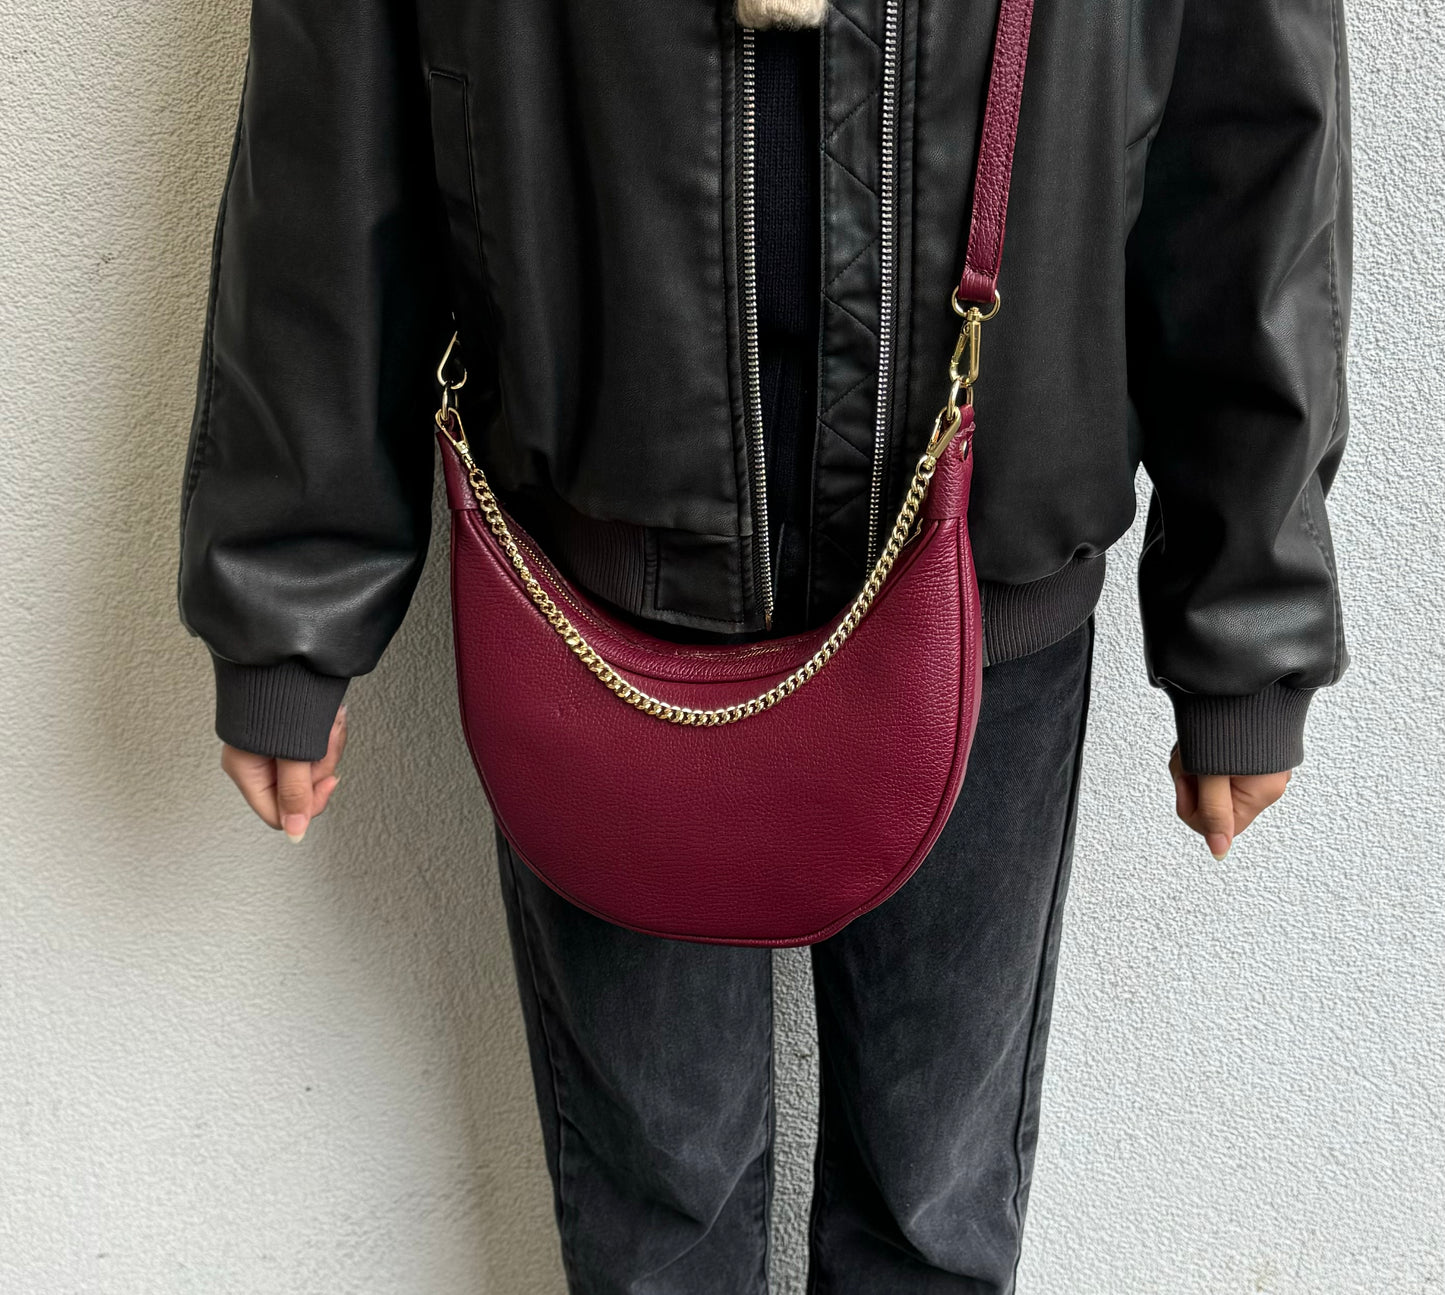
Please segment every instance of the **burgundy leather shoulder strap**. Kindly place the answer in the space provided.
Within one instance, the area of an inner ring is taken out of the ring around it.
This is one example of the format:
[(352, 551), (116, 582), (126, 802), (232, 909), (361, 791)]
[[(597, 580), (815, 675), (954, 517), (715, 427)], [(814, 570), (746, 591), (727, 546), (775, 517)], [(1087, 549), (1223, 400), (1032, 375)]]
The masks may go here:
[(1012, 167), (1025, 74), (1034, 0), (1001, 0), (975, 180), (972, 214), (964, 268), (957, 295), (959, 301), (987, 305), (993, 302), (1000, 268)]

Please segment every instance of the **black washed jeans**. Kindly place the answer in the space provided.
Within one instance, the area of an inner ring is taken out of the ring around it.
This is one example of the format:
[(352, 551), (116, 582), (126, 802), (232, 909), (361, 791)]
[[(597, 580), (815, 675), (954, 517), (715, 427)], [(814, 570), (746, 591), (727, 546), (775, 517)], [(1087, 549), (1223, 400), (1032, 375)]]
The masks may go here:
[[(828, 1295), (1005, 1294), (1012, 1291), (1037, 1135), (1040, 1092), (1088, 702), (1093, 622), (1046, 650), (986, 669), (979, 726), (961, 798), (932, 854), (897, 895), (812, 950), (822, 1074), (821, 1121), (811, 1226), (809, 1291)], [(765, 1291), (773, 1118), (772, 960), (767, 950), (680, 943), (633, 933), (590, 916), (558, 897), (533, 876), (499, 837), (500, 866), (566, 1272), (573, 1295), (752, 1295)]]

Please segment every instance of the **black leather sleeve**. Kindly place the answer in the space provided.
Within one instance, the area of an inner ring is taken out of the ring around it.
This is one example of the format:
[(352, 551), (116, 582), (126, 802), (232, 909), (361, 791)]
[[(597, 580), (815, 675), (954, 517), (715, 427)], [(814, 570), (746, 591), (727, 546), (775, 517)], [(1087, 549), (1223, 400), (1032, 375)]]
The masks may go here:
[(433, 442), (428, 433), (428, 377), (439, 341), (433, 227), (437, 205), (410, 0), (255, 0), (241, 117), (215, 238), (209, 312), (183, 490), (179, 598), (182, 620), (211, 649), (216, 665), (218, 734), (226, 741), (263, 754), (318, 759), (348, 679), (372, 669), (405, 613), (422, 565), (428, 540)]
[(1153, 493), (1139, 578), (1150, 677), (1174, 703), (1184, 766), (1188, 771), (1240, 774), (1278, 771), (1300, 763), (1305, 714), (1314, 690), (1337, 680), (1347, 665), (1334, 561), (1324, 501), (1340, 460), (1346, 432), (1345, 359), (1351, 256), (1348, 96), (1342, 10), (1335, 0), (1184, 0), (1172, 88), (1147, 159), (1142, 206), (1128, 248), (1130, 387)]

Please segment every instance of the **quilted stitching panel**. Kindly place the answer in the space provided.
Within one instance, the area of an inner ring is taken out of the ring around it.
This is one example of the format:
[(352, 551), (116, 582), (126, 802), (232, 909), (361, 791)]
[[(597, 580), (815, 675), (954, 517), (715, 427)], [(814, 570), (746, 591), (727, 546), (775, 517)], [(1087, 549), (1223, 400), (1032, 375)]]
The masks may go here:
[(824, 23), (823, 148), (821, 179), (824, 228), (822, 279), (822, 358), (819, 377), (820, 417), (815, 456), (811, 612), (815, 617), (856, 590), (866, 561), (867, 517), (875, 432), (881, 275), (880, 231), (880, 152), (885, 0), (832, 0)]

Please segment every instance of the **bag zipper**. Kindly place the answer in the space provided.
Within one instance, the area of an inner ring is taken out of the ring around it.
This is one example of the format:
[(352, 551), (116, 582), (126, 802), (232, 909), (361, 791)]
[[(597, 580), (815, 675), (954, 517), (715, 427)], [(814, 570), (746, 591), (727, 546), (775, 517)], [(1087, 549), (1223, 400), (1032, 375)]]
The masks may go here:
[(762, 407), (758, 313), (756, 290), (756, 213), (755, 190), (756, 108), (755, 31), (745, 26), (742, 30), (740, 164), (739, 188), (740, 196), (743, 363), (745, 384), (744, 399), (744, 420), (748, 439), (754, 537), (755, 577), (767, 629), (771, 629), (774, 607), (774, 582), (767, 494), (767, 472)]
[(881, 285), (877, 395), (872, 472), (868, 514), (868, 532), (865, 568), (870, 568), (876, 559), (880, 537), (881, 512), (889, 459), (889, 434), (896, 331), (896, 282), (897, 274), (896, 221), (897, 196), (896, 127), (901, 31), (901, 0), (886, 0), (880, 150), (880, 273)]

